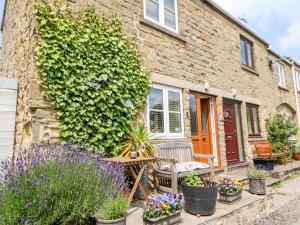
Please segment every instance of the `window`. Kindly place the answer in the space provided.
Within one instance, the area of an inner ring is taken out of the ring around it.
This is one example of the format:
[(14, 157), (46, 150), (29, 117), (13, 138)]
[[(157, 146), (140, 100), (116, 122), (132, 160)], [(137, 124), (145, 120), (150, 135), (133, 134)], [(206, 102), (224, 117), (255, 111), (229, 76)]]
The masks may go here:
[(246, 106), (247, 112), (247, 118), (248, 132), (249, 136), (260, 136), (259, 118), (258, 110), (258, 106), (256, 105), (247, 104), (247, 108)]
[(182, 101), (182, 91), (179, 89), (171, 88), (163, 86), (158, 85), (154, 85), (151, 89), (150, 94), (148, 98), (148, 103), (147, 122), (151, 133), (161, 134), (166, 136), (170, 136), (183, 135), (183, 124)]
[(245, 38), (241, 36), (240, 43), (242, 59), (242, 64), (248, 67), (253, 68), (254, 68), (253, 61), (253, 43), (248, 40)]
[(300, 72), (298, 71), (295, 72), (296, 76), (296, 80), (297, 90), (298, 91), (300, 92)]
[(284, 67), (281, 63), (277, 62), (275, 62), (275, 72), (277, 76), (278, 82), (278, 86), (282, 87), (286, 87), (285, 78)]
[(177, 0), (144, 0), (144, 12), (145, 18), (164, 27), (173, 31), (178, 32), (177, 11)]

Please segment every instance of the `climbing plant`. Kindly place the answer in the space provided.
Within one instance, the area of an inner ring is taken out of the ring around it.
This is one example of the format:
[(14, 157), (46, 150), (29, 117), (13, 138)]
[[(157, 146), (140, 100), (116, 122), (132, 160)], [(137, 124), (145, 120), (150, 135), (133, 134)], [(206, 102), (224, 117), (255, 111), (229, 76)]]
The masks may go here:
[(35, 58), (39, 73), (45, 99), (51, 102), (56, 109), (60, 124), (61, 138), (80, 146), (88, 144), (92, 151), (105, 152), (111, 155), (116, 146), (126, 138), (124, 128), (129, 126), (144, 105), (149, 91), (149, 73), (142, 69), (140, 57), (133, 42), (123, 33), (120, 18), (109, 18), (103, 15), (97, 15), (93, 8), (89, 8), (75, 15), (70, 8), (62, 4), (50, 5), (44, 0), (38, 0), (35, 5), (37, 24), (37, 44), (35, 54)]

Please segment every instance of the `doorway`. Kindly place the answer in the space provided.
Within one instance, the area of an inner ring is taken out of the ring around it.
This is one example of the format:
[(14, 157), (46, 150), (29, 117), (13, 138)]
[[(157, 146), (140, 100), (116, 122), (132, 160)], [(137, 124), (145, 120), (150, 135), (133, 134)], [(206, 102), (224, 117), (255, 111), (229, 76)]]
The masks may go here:
[(223, 108), (224, 126), (225, 136), (226, 150), (226, 154), (227, 164), (230, 165), (234, 165), (245, 161), (244, 157), (243, 142), (242, 130), (241, 115), (241, 111), (240, 102), (234, 101), (233, 100), (223, 99)]
[[(195, 155), (196, 154), (211, 154), (215, 156), (215, 160), (214, 164), (217, 166), (219, 165), (219, 161), (217, 144), (217, 140), (216, 117), (215, 119), (216, 111), (215, 103), (216, 98), (214, 97), (195, 92), (191, 92), (189, 97), (190, 111), (190, 120), (192, 140)], [(196, 161), (207, 162), (207, 160), (203, 159), (196, 159)]]

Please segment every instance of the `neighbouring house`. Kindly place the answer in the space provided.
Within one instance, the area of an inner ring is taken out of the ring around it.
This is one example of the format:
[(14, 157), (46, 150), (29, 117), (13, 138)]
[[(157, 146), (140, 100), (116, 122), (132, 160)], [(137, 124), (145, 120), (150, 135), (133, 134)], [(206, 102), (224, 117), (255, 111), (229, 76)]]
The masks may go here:
[[(121, 17), (125, 32), (135, 41), (142, 56), (143, 65), (151, 71), (152, 86), (148, 100), (145, 120), (150, 131), (158, 131), (159, 141), (180, 142), (184, 141), (193, 143), (195, 153), (214, 154), (216, 167), (223, 168), (246, 165), (252, 161), (253, 155), (252, 142), (266, 139), (265, 119), (271, 114), (280, 113), (292, 119), (300, 127), (299, 110), (300, 66), (290, 58), (286, 58), (271, 50), (269, 43), (242, 22), (236, 19), (210, 0), (192, 0), (188, 1), (174, 0), (92, 0), (88, 1), (80, 0), (64, 1), (69, 3), (75, 11), (91, 5), (95, 6), (97, 11), (112, 16), (116, 14)], [(16, 114), (13, 107), (9, 114), (17, 116), (10, 121), (17, 121), (8, 129), (2, 125), (6, 106), (2, 102), (2, 94), (0, 98), (0, 138), (9, 137), (8, 143), (15, 142), (16, 149), (21, 146), (42, 141), (55, 141), (59, 139), (58, 123), (55, 112), (50, 105), (42, 98), (33, 56), (35, 31), (35, 19), (31, 0), (9, 0), (6, 4), (2, 27), (3, 35), (3, 46), (1, 52), (3, 60), (0, 70), (0, 92), (6, 82), (18, 82), (18, 88), (14, 87), (17, 92), (10, 101), (17, 101)], [(15, 127), (15, 136), (10, 133)], [(4, 87), (4, 91), (10, 88)]]

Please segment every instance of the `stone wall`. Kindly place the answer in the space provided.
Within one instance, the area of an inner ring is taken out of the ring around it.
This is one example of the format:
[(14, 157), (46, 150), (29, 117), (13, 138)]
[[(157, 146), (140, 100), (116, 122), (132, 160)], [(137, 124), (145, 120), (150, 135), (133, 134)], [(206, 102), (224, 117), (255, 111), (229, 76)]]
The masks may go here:
[[(226, 155), (223, 116), (223, 97), (241, 100), (243, 132), (244, 131), (244, 142), (247, 162), (251, 160), (253, 154), (250, 145), (251, 141), (257, 141), (248, 138), (247, 132), (246, 109), (246, 102), (260, 105), (259, 111), (262, 139), (266, 138), (266, 133), (264, 120), (271, 114), (276, 113), (276, 107), (285, 102), (295, 109), (295, 101), (290, 64), (285, 66), (288, 90), (278, 89), (276, 76), (269, 64), (270, 57), (276, 57), (269, 54), (268, 46), (246, 31), (230, 21), (202, 0), (178, 1), (179, 29), (179, 34), (174, 34), (148, 22), (143, 19), (143, 0), (88, 0), (78, 0), (74, 3), (69, 3), (76, 12), (92, 4), (98, 12), (107, 14), (109, 16), (117, 15), (121, 17), (124, 30), (135, 42), (142, 55), (143, 63), (145, 67), (151, 70), (154, 82), (162, 82), (163, 76), (168, 78), (163, 82), (168, 85), (181, 87), (185, 83), (184, 94), (185, 138), (191, 138), (189, 121), (187, 117), (188, 105), (188, 94), (190, 90), (196, 91), (202, 89), (205, 82), (209, 82), (210, 88), (206, 93), (217, 96), (218, 130), (222, 165), (226, 166)], [(20, 84), (18, 102), (18, 106), (16, 140), (17, 146), (44, 140), (58, 140), (57, 119), (51, 105), (43, 100), (38, 82), (38, 75), (34, 65), (33, 57), (35, 25), (32, 5), (30, 0), (9, 0), (7, 6), (4, 28), (2, 56), (5, 62), (1, 70), (1, 76), (5, 76), (18, 79)], [(254, 42), (254, 56), (255, 72), (241, 67), (240, 34)], [(180, 81), (172, 85), (172, 79)], [(236, 90), (237, 95), (233, 96), (232, 89)]]

